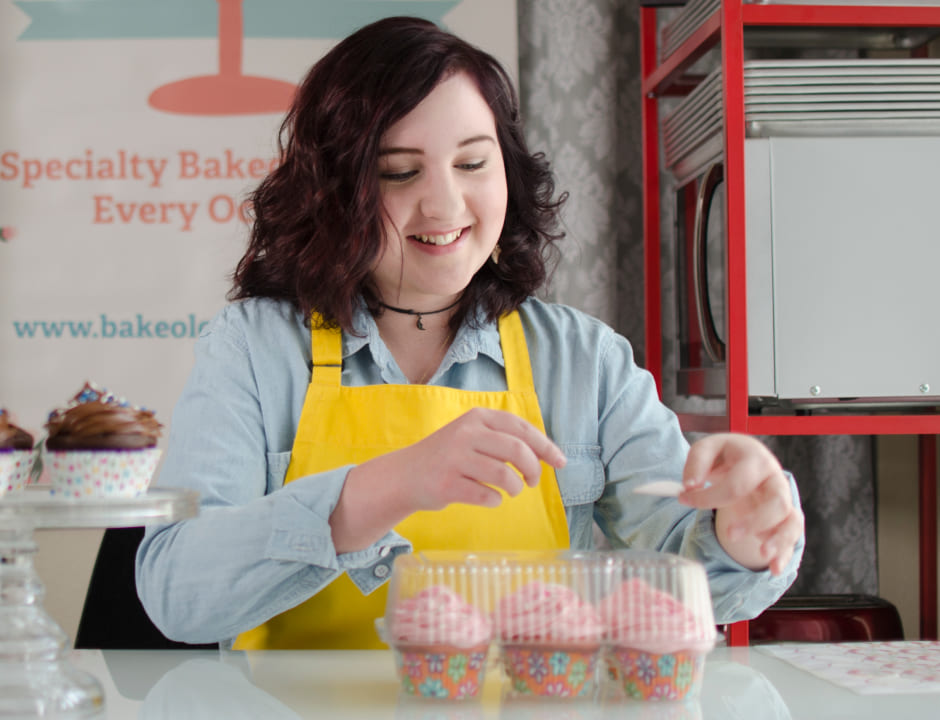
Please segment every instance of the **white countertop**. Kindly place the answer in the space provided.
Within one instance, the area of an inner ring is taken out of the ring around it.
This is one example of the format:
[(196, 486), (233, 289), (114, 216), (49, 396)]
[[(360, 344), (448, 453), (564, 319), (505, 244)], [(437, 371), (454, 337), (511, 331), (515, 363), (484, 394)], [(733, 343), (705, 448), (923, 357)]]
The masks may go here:
[(882, 719), (903, 720), (940, 717), (940, 693), (864, 695), (834, 684), (774, 656), (768, 648), (717, 648), (709, 654), (701, 696), (696, 701), (681, 703), (628, 701), (621, 698), (615, 685), (605, 682), (591, 701), (533, 701), (512, 697), (497, 665), (490, 668), (480, 699), (453, 703), (401, 697), (399, 693), (392, 655), (389, 651), (257, 651), (245, 653), (220, 653), (208, 651), (73, 651), (71, 664), (96, 676), (106, 691), (105, 717), (110, 720), (171, 718), (175, 720), (206, 718), (286, 720), (300, 718), (385, 718), (391, 720), (483, 720), (493, 718), (595, 720), (606, 718), (656, 720), (766, 720)]

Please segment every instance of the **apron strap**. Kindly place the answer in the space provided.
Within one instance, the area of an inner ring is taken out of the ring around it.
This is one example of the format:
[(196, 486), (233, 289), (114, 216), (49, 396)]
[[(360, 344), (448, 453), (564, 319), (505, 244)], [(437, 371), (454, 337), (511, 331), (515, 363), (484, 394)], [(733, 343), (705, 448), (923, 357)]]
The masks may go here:
[(504, 358), (507, 387), (508, 391), (513, 392), (531, 391), (534, 386), (529, 354), (520, 316), (517, 310), (500, 317), (499, 323), (500, 340)]
[[(534, 386), (529, 355), (521, 320), (517, 310), (500, 317), (499, 323), (500, 342), (503, 352), (508, 391), (517, 392), (530, 389)], [(340, 328), (316, 328), (320, 317), (314, 313), (311, 318), (311, 349), (313, 364), (311, 383), (321, 386), (341, 387), (342, 357), (342, 334)]]
[(341, 387), (342, 360), (342, 336), (340, 328), (318, 328), (321, 317), (314, 312), (311, 317), (311, 348), (313, 367), (312, 371), (311, 384), (322, 386)]

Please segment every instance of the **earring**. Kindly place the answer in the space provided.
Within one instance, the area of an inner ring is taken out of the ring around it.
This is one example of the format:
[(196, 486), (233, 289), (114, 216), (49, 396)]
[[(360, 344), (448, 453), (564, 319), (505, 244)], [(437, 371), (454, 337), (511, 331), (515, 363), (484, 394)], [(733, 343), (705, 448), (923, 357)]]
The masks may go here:
[(499, 258), (501, 253), (501, 248), (499, 244), (497, 244), (491, 254), (491, 258), (494, 264), (494, 265), (498, 265)]

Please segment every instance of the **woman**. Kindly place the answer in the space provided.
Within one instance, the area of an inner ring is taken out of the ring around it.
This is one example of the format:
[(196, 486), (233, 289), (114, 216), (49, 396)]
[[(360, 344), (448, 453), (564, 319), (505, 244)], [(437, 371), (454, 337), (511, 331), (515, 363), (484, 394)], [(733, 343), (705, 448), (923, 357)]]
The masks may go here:
[[(415, 549), (519, 549), (590, 548), (595, 520), (614, 547), (643, 547), (675, 552), (705, 563), (720, 623), (755, 616), (791, 584), (802, 552), (802, 518), (794, 485), (768, 450), (755, 439), (736, 435), (713, 435), (688, 448), (673, 414), (659, 403), (651, 376), (634, 364), (629, 342), (582, 312), (532, 298), (545, 281), (554, 249), (559, 205), (546, 161), (526, 149), (515, 91), (495, 59), (423, 20), (394, 17), (367, 26), (340, 43), (311, 69), (282, 127), (282, 163), (252, 195), (255, 218), (248, 250), (236, 269), (232, 303), (220, 313), (197, 343), (195, 367), (176, 408), (160, 485), (196, 487), (203, 497), (200, 517), (149, 531), (137, 554), (138, 589), (147, 611), (167, 636), (188, 642), (229, 641), (242, 648), (380, 646), (372, 621), (384, 613), (384, 585), (395, 555)], [(636, 487), (663, 477), (685, 482), (680, 501), (633, 493)]]

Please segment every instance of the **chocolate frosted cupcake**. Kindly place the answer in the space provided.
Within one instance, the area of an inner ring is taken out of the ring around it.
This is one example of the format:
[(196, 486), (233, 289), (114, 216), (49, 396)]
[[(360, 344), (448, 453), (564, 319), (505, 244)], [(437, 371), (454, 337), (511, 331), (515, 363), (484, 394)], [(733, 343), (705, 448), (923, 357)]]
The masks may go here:
[(34, 440), (32, 435), (13, 423), (8, 412), (0, 407), (0, 496), (9, 491), (21, 490), (28, 481), (34, 458), (33, 444)]
[(67, 405), (52, 412), (46, 424), (45, 461), (53, 491), (72, 497), (135, 496), (146, 492), (161, 452), (156, 447), (162, 425), (156, 420), (153, 412), (133, 405), (88, 382)]

